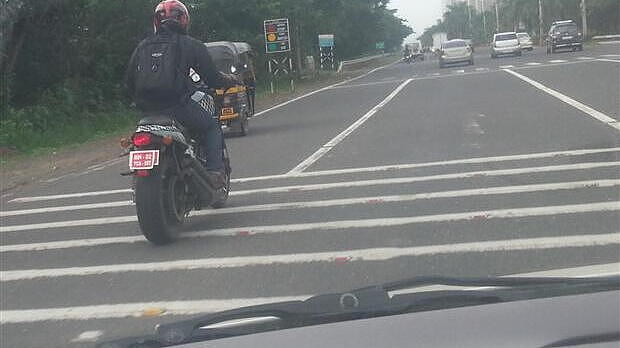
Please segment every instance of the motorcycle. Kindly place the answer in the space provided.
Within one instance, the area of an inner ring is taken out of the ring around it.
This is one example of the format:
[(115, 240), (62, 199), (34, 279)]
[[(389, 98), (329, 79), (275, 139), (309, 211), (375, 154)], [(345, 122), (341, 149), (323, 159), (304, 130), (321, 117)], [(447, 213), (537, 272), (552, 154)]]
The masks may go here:
[(226, 204), (230, 190), (230, 160), (224, 143), (223, 145), (226, 175), (224, 188), (216, 190), (206, 169), (206, 152), (192, 134), (175, 120), (166, 115), (150, 115), (140, 120), (129, 144), (129, 172), (122, 175), (133, 175), (133, 196), (140, 228), (147, 240), (159, 246), (175, 241), (178, 237), (179, 230), (192, 210), (200, 210), (207, 207), (220, 208)]

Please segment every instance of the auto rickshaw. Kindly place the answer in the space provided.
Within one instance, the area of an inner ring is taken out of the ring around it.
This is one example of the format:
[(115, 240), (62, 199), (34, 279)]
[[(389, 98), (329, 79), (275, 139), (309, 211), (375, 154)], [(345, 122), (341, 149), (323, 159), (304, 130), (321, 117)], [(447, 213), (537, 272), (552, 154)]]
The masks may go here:
[(231, 87), (225, 90), (221, 89), (216, 90), (215, 100), (219, 110), (220, 121), (238, 135), (243, 136), (247, 135), (249, 129), (248, 124), (248, 119), (254, 115), (255, 109), (255, 90), (256, 82), (254, 60), (254, 52), (249, 44), (241, 42), (213, 42), (205, 44), (218, 70), (228, 74), (234, 74), (240, 77), (244, 84)]

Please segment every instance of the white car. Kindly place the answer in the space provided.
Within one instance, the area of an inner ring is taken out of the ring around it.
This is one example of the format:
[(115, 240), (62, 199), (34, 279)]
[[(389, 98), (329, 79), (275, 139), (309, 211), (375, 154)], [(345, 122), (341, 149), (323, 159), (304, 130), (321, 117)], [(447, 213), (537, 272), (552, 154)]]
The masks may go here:
[(522, 49), (517, 36), (516, 32), (506, 32), (504, 33), (499, 33), (494, 35), (493, 40), (491, 46), (491, 58), (496, 58), (501, 55), (509, 55), (522, 56)]
[(531, 51), (533, 50), (533, 43), (532, 39), (528, 33), (523, 32), (521, 33), (517, 33), (517, 37), (521, 46), (522, 50), (526, 50)]
[(469, 44), (464, 40), (459, 39), (455, 39), (443, 43), (440, 51), (439, 62), (439, 67), (442, 68), (447, 64), (456, 63), (466, 62), (470, 65), (474, 65), (474, 58), (472, 50)]

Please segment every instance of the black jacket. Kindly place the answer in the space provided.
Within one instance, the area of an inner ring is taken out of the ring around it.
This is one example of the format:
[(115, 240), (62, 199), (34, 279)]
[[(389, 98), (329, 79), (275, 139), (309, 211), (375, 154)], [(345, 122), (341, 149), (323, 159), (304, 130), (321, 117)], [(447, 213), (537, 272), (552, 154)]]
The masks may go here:
[(172, 30), (162, 27), (157, 35), (165, 35), (178, 36), (179, 42), (182, 71), (186, 72), (188, 79), (188, 87), (184, 95), (180, 96), (172, 96), (168, 99), (159, 99), (155, 100), (147, 99), (143, 100), (136, 96), (135, 85), (137, 62), (136, 54), (139, 48), (147, 39), (141, 42), (139, 46), (134, 51), (128, 65), (126, 76), (126, 86), (129, 94), (133, 99), (140, 110), (147, 112), (158, 111), (172, 108), (178, 105), (188, 98), (196, 89), (199, 86), (190, 82), (189, 73), (191, 67), (201, 78), (201, 82), (210, 88), (220, 88), (230, 86), (234, 84), (234, 79), (227, 75), (218, 71), (209, 54), (205, 44), (185, 34), (176, 32)]

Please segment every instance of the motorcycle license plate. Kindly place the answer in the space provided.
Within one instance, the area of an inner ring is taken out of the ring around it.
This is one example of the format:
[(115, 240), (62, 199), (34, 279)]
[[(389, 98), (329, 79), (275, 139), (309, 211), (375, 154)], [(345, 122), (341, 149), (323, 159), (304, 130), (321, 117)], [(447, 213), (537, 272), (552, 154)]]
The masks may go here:
[(224, 115), (225, 116), (234, 114), (234, 109), (231, 107), (224, 107), (226, 108), (222, 108), (222, 115)]
[(130, 170), (147, 170), (152, 169), (159, 164), (159, 150), (146, 150), (142, 151), (134, 151), (130, 152), (129, 158), (129, 162)]

